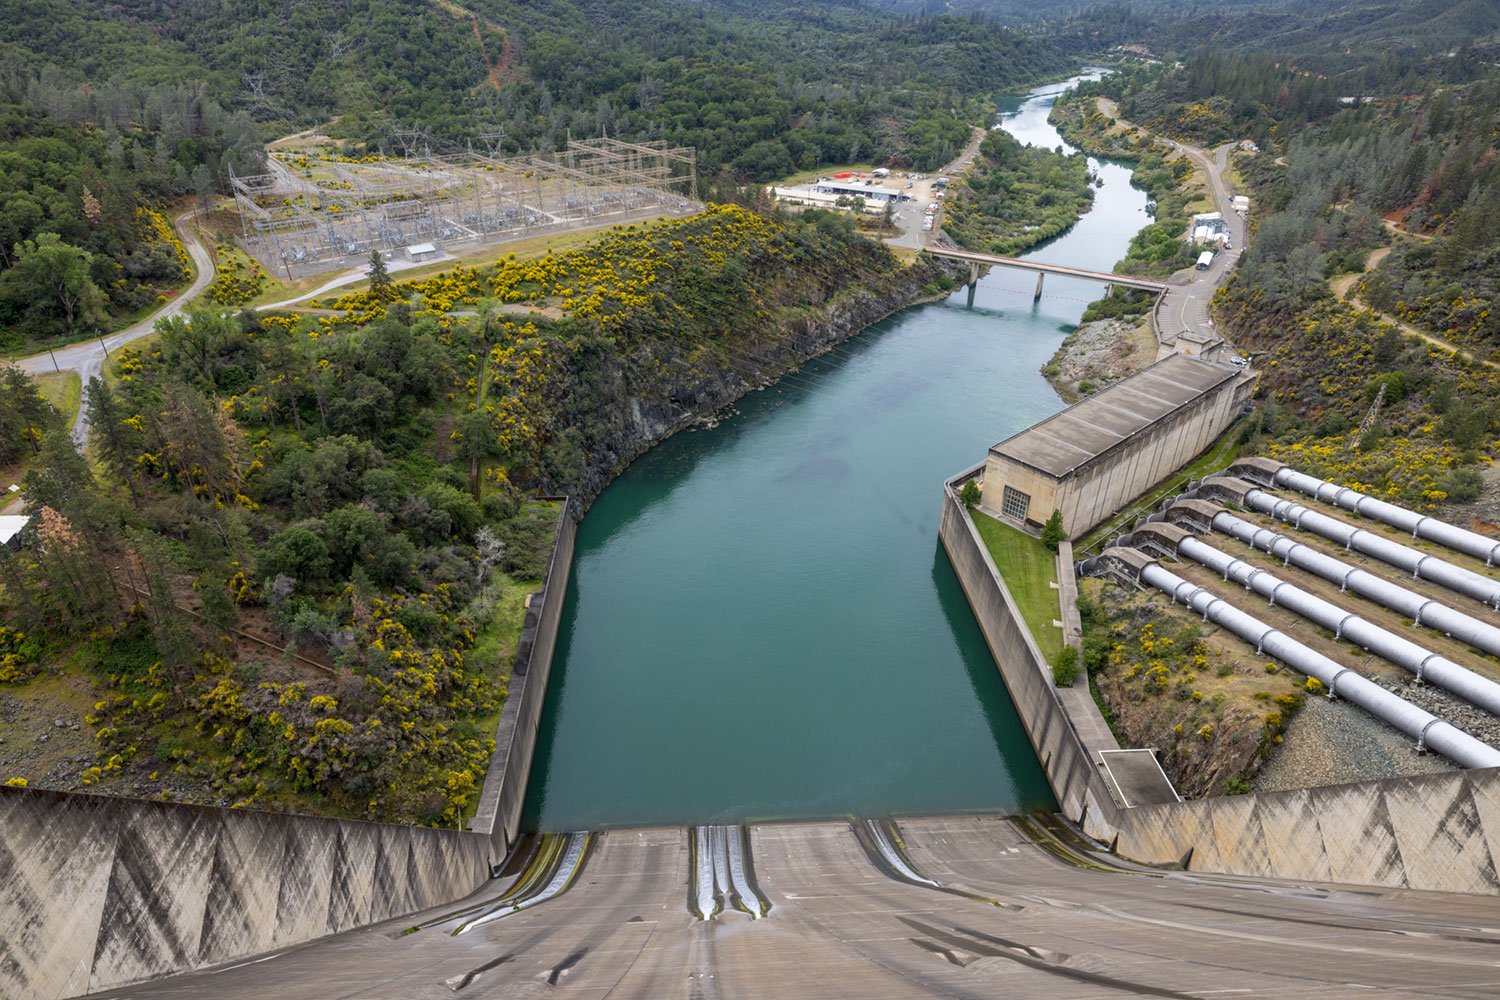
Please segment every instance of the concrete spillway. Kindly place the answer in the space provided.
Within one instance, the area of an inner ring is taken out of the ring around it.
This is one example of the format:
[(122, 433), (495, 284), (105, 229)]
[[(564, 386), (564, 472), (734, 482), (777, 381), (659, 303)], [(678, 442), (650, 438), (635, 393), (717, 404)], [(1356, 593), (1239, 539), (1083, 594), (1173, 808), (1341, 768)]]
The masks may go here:
[[(860, 997), (872, 1000), (1010, 996), (1076, 998), (1104, 996), (1201, 997), (1236, 991), (1252, 996), (1353, 996), (1381, 990), (1404, 996), (1481, 996), (1500, 990), (1493, 898), (1475, 896), (1337, 892), (1312, 885), (1209, 876), (1162, 879), (1160, 871), (1132, 870), (1101, 853), (1047, 851), (1008, 820), (976, 817), (899, 821), (902, 862), (921, 879), (971, 890), (962, 896), (889, 877), (873, 864), (847, 823), (756, 826), (747, 835), (771, 916), (754, 922), (741, 912), (698, 921), (685, 905), (690, 840), (683, 830), (612, 831), (596, 838), (583, 878), (553, 900), (455, 938), (436, 927), (403, 934), (404, 924), (391, 924), (275, 955), (267, 961), (131, 988), (135, 1000), (211, 996), (218, 1000), (326, 1000), (332, 994), (378, 1000), (427, 995), (486, 1000), (550, 993), (639, 998)], [(1310, 842), (1334, 835), (1311, 814), (1302, 827)], [(1311, 857), (1316, 851), (1287, 843), (1286, 852)]]

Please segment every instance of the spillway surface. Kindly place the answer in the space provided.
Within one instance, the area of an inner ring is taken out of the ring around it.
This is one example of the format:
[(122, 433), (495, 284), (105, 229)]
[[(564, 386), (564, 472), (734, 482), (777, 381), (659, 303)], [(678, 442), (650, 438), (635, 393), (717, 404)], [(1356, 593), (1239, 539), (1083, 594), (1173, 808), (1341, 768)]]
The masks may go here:
[[(976, 623), (936, 539), (941, 480), (981, 459), (989, 445), (1062, 407), (1039, 372), (1100, 287), (1049, 276), (1044, 297), (1033, 304), (1030, 273), (998, 271), (981, 283), (972, 311), (963, 295), (903, 311), (779, 383), (747, 397), (716, 428), (680, 434), (638, 460), (599, 498), (582, 523), (526, 809), (525, 825), (543, 830), (823, 817), (1013, 811), (1052, 806), (1050, 793)], [(1145, 221), (1145, 195), (1129, 186), (1127, 167), (1103, 162), (1095, 208), (1069, 232), (1034, 252), (1038, 257), (1107, 271)], [(1015, 102), (1004, 126), (1024, 140), (1054, 146), (1062, 141), (1045, 119), (1058, 85)]]

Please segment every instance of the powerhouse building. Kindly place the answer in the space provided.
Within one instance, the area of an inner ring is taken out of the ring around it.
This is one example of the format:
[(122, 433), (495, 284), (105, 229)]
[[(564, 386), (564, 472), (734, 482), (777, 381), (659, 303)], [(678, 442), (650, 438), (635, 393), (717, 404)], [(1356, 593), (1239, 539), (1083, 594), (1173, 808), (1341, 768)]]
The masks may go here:
[(1078, 538), (1198, 455), (1231, 424), (1250, 399), (1255, 375), (1243, 369), (1173, 353), (1129, 377), (991, 447), (985, 464), (981, 503), (1015, 525), (1040, 527), (1056, 508), (1070, 537)]

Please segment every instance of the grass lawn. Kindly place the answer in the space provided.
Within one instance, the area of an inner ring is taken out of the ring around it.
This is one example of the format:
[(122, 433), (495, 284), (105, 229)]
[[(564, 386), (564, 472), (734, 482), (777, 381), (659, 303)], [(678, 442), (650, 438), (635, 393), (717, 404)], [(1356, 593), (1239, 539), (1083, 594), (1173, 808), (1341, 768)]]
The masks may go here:
[(1056, 555), (1038, 539), (974, 509), (971, 516), (1040, 651), (1049, 663), (1063, 646), (1062, 631), (1051, 623), (1060, 618), (1059, 591), (1052, 586), (1056, 581)]
[(77, 416), (81, 403), (81, 379), (75, 372), (54, 372), (35, 376), (34, 380), (40, 393), (47, 402), (64, 417), (66, 424), (70, 426)]

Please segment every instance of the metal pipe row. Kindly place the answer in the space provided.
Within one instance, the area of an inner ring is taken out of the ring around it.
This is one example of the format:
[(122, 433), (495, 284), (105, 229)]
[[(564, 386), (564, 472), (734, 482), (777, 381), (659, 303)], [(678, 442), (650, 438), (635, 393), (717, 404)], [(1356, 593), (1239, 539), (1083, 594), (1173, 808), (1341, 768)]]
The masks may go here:
[(1246, 562), (1229, 555), (1190, 535), (1179, 542), (1178, 553), (1220, 573), (1226, 581), (1236, 582), (1269, 599), (1272, 605), (1285, 607), (1333, 632), (1335, 640), (1343, 638), (1415, 674), (1418, 680), (1430, 682), (1493, 714), (1500, 715), (1500, 685), (1437, 653), (1394, 633)]
[(1433, 627), (1475, 648), (1491, 654), (1500, 655), (1500, 628), (1312, 548), (1224, 511), (1214, 515), (1211, 524), (1214, 529), (1245, 542), (1253, 549), (1263, 550), (1289, 564), (1314, 574), (1347, 590), (1412, 618), (1415, 625)]
[(1366, 529), (1352, 526), (1287, 499), (1279, 498), (1260, 489), (1252, 489), (1245, 494), (1244, 505), (1336, 542), (1412, 573), (1414, 578), (1425, 579), (1472, 597), (1500, 611), (1500, 582), (1400, 544)]
[(1203, 615), (1205, 620), (1223, 627), (1256, 646), (1258, 652), (1278, 658), (1295, 669), (1322, 682), (1331, 693), (1352, 702), (1416, 740), (1418, 748), (1429, 747), (1466, 768), (1500, 767), (1500, 751), (1477, 739), (1249, 615), (1210, 592), (1175, 575), (1155, 562), (1141, 569), (1140, 579)]
[(1284, 466), (1273, 477), (1274, 484), (1291, 488), (1315, 498), (1410, 532), (1413, 538), (1425, 539), (1485, 561), (1487, 567), (1493, 566), (1500, 557), (1500, 541), (1446, 522), (1297, 471)]

